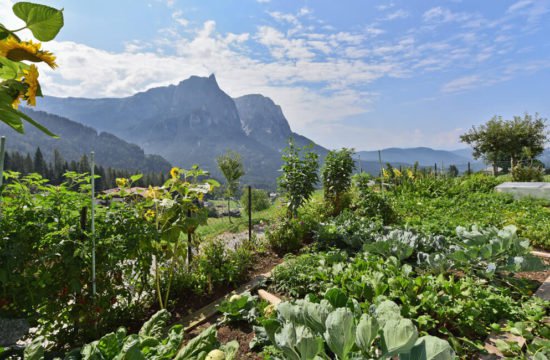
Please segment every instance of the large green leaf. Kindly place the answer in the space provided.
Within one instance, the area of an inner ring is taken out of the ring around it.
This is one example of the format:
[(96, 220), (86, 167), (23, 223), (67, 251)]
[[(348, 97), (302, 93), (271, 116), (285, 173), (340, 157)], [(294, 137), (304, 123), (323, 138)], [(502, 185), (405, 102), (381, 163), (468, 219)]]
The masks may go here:
[(29, 346), (25, 348), (24, 353), (24, 359), (27, 360), (40, 360), (44, 358), (44, 348), (42, 344), (44, 340), (44, 338), (40, 336), (33, 340)]
[(64, 25), (63, 12), (54, 8), (48, 6), (26, 2), (20, 2), (13, 5), (13, 10), (16, 16), (23, 20), (36, 38), (41, 41), (49, 41), (54, 39)]
[(319, 334), (323, 334), (325, 330), (325, 323), (328, 316), (333, 310), (333, 307), (329, 304), (327, 300), (323, 300), (320, 304), (307, 301), (303, 303), (302, 313), (305, 325), (306, 325), (314, 331)]
[(215, 348), (218, 343), (216, 338), (217, 332), (215, 326), (216, 325), (212, 325), (196, 337), (189, 341), (186, 346), (179, 351), (174, 359), (177, 360), (191, 360), (200, 359), (204, 356), (210, 351)]
[(357, 326), (356, 333), (356, 343), (359, 348), (364, 352), (369, 352), (372, 343), (378, 334), (379, 328), (379, 324), (375, 318), (367, 314), (363, 314)]
[(339, 308), (328, 315), (326, 322), (326, 330), (324, 334), (324, 337), (329, 347), (338, 357), (338, 359), (343, 360), (348, 359), (348, 356), (355, 343), (355, 337), (356, 329), (354, 315), (350, 309), (346, 308)]
[(300, 358), (306, 360), (313, 359), (319, 354), (323, 351), (324, 344), (323, 339), (319, 336), (314, 335), (310, 329), (304, 326), (298, 326), (296, 329), (296, 347), (300, 355)]
[(170, 313), (167, 310), (163, 309), (154, 314), (147, 322), (145, 322), (139, 332), (139, 337), (151, 337), (158, 338), (162, 337), (165, 330), (166, 324), (170, 317)]
[(325, 295), (325, 299), (327, 299), (333, 307), (337, 308), (341, 307), (345, 307), (348, 301), (348, 297), (341, 289), (337, 288), (332, 288), (327, 291)]
[(399, 357), (402, 360), (447, 360), (454, 359), (454, 352), (448, 342), (433, 336), (424, 336), (419, 339), (409, 353), (405, 354), (400, 354)]
[(407, 352), (415, 345), (418, 335), (416, 328), (411, 320), (402, 318), (398, 320), (392, 319), (386, 321), (382, 329), (382, 349), (385, 356), (390, 356), (398, 354), (401, 352)]
[(381, 327), (384, 327), (385, 323), (390, 320), (398, 320), (402, 318), (400, 313), (400, 309), (398, 305), (392, 301), (386, 300), (376, 306), (376, 316), (377, 320)]
[(26, 63), (12, 61), (4, 57), (0, 57), (0, 78), (7, 79), (16, 79), (20, 73), (21, 74), (24, 69), (28, 69), (30, 65), (24, 64)]
[(285, 359), (292, 360), (300, 360), (300, 357), (296, 348), (297, 340), (296, 329), (293, 323), (287, 321), (282, 328), (275, 334), (275, 344), (285, 355)]

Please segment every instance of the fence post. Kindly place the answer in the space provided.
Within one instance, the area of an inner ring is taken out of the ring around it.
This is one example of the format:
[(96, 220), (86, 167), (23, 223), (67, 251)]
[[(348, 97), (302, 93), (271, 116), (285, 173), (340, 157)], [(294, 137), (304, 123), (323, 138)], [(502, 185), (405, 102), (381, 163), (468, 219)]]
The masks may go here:
[[(190, 267), (192, 260), (192, 236), (191, 232), (188, 232), (187, 235), (188, 239), (187, 240), (187, 266)], [(187, 212), (187, 217), (190, 218), (191, 216), (191, 211), (189, 208)]]
[(470, 162), (468, 162), (467, 173), (469, 176), (471, 173), (471, 167)]
[(249, 242), (252, 242), (252, 211), (251, 207), (252, 199), (251, 187), (249, 184), (248, 189), (248, 228)]
[(437, 163), (434, 163), (434, 174), (436, 178), (437, 176)]
[(3, 135), (1, 138), (0, 136), (0, 187), (2, 186), (3, 182), (4, 161), (5, 159), (5, 143), (6, 139)]
[(380, 189), (382, 194), (384, 192), (383, 185), (383, 170), (382, 163), (381, 152), (382, 151), (378, 150), (378, 154), (380, 169)]
[(93, 150), (90, 155), (91, 175), (91, 223), (92, 245), (92, 294), (95, 299), (96, 293), (96, 254), (95, 231), (95, 155)]

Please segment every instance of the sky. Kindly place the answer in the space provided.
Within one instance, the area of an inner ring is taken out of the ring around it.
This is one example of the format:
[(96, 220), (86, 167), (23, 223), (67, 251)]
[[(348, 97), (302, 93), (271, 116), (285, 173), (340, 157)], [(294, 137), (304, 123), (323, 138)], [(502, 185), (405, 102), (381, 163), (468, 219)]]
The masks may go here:
[[(232, 97), (259, 92), (280, 104), (293, 130), (328, 148), (352, 147), (357, 150), (425, 146), (443, 149), (463, 148), (458, 135), (496, 115), (508, 118), (528, 112), (550, 118), (550, 0), (281, 0), (41, 0), (44, 4), (64, 9), (65, 26), (56, 39), (42, 46), (58, 55), (58, 70), (41, 67), (41, 81), (44, 94), (65, 97), (123, 97), (155, 87), (178, 83), (192, 75), (207, 76), (214, 72), (221, 88)], [(13, 0), (0, 0), (0, 18), (9, 27), (18, 27), (22, 24), (9, 15)]]

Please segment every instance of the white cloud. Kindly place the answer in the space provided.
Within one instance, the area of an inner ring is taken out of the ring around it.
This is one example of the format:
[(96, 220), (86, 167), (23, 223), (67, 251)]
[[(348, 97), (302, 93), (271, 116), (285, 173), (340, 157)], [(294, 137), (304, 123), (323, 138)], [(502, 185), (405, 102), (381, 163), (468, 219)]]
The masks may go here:
[(453, 80), (443, 85), (442, 91), (448, 93), (453, 92), (457, 92), (473, 88), (478, 86), (481, 80), (479, 76), (475, 75), (470, 75), (468, 76), (464, 76)]
[(399, 19), (403, 19), (409, 17), (409, 13), (406, 11), (402, 9), (398, 9), (398, 10), (392, 12), (384, 17), (382, 20), (389, 21)]
[(175, 22), (184, 27), (188, 26), (189, 24), (189, 20), (183, 17), (183, 13), (181, 10), (177, 10), (172, 13), (172, 18)]
[(272, 1), (270, 0), (255, 0), (259, 3), (263, 3), (261, 4), (265, 3), (269, 3)]

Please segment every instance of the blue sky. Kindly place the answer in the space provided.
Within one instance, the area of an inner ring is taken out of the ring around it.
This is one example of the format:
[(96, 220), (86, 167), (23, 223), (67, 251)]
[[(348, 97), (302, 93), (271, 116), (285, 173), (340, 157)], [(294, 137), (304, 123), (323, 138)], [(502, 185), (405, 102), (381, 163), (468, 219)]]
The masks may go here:
[[(152, 87), (176, 83), (192, 75), (206, 76), (214, 72), (221, 87), (232, 97), (259, 92), (270, 97), (281, 106), (293, 129), (327, 147), (352, 147), (361, 150), (389, 147), (429, 146), (448, 149), (464, 147), (458, 140), (458, 134), (497, 115), (509, 117), (529, 112), (550, 118), (550, 0), (453, 0), (443, 1), (291, 0), (135, 0), (53, 1), (43, 0), (47, 4), (65, 9), (66, 26), (56, 40), (43, 46), (58, 54), (60, 68), (54, 71), (44, 69), (41, 76), (45, 93), (50, 95), (96, 97), (126, 96)], [(0, 0), (0, 13), (5, 15), (13, 0)]]

